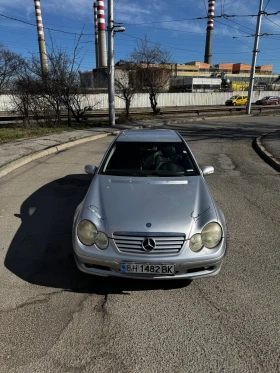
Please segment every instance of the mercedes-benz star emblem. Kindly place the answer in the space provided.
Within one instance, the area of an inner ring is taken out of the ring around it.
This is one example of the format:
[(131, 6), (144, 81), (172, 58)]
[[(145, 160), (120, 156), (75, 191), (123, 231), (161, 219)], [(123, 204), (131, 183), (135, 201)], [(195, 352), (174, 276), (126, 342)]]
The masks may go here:
[(145, 251), (150, 251), (154, 250), (156, 246), (156, 242), (151, 238), (145, 238), (142, 242), (142, 246)]

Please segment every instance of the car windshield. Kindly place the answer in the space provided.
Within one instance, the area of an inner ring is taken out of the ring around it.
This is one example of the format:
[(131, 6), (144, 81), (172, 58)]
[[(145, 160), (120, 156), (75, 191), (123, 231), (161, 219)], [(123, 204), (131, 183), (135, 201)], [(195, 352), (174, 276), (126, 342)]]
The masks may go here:
[(181, 142), (168, 143), (160, 142), (116, 142), (109, 152), (101, 167), (100, 174), (126, 176), (135, 176), (139, 177), (156, 176), (173, 176), (198, 175), (199, 173), (189, 152), (185, 145)]
[(234, 99), (238, 97), (239, 96), (233, 96), (229, 99)]

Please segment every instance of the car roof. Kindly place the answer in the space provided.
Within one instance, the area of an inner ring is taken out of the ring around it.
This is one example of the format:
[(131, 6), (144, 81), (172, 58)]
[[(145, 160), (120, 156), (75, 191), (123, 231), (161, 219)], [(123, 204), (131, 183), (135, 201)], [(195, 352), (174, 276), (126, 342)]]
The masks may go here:
[(167, 130), (158, 129), (154, 130), (126, 130), (122, 131), (116, 140), (118, 142), (182, 142), (182, 141), (177, 132), (172, 130)]

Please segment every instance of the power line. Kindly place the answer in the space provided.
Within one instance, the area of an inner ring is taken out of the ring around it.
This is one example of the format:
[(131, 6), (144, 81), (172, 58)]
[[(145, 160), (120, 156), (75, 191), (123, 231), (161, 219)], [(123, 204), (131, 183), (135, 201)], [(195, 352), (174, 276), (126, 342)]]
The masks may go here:
[[(250, 30), (250, 31), (254, 31), (254, 32), (256, 31), (246, 26), (244, 26), (241, 24), (232, 20), (227, 18), (226, 16), (225, 19), (229, 22), (231, 22), (237, 25)], [(240, 31), (242, 31), (241, 29)]]
[[(187, 19), (172, 20), (166, 21), (149, 22), (139, 23), (124, 23), (127, 27), (128, 25), (131, 26), (140, 26), (150, 24), (154, 24), (171, 23), (175, 22), (190, 21), (194, 21), (198, 19), (199, 18), (191, 18)], [(203, 17), (203, 18), (207, 18), (208, 17)], [(202, 19), (202, 17), (200, 18)]]
[[(280, 36), (280, 34), (265, 33), (261, 33), (260, 35), (259, 33), (259, 37), (263, 36), (265, 37), (276, 36)], [(248, 37), (255, 37), (255, 34), (250, 35), (237, 37), (233, 36), (234, 39), (239, 38), (243, 37), (241, 38)]]
[(114, 5), (114, 10), (115, 10), (118, 4), (119, 0), (117, 0)]
[[(208, 15), (207, 16), (191, 18), (187, 19), (178, 19), (166, 21), (158, 21), (139, 23), (123, 23), (126, 25), (136, 26), (140, 26), (150, 24), (156, 24), (169, 23), (187, 21), (191, 21), (207, 19), (209, 18)], [(211, 15), (211, 19), (222, 18), (234, 18), (258, 17), (258, 14), (246, 14), (242, 15), (234, 14), (229, 15), (227, 14), (220, 14), (222, 15), (212, 16)], [(263, 12), (263, 14), (267, 15), (268, 16), (276, 15), (280, 14), (280, 10), (272, 13)]]
[(268, 21), (272, 23), (278, 27), (280, 27), (280, 25), (271, 20), (265, 15), (265, 17)]
[[(172, 46), (165, 45), (161, 44), (161, 46), (168, 48), (182, 51), (198, 53), (202, 53), (201, 52), (200, 50), (190, 50), (176, 47)], [(125, 32), (124, 36), (139, 40), (143, 40), (143, 39), (130, 35), (126, 33)], [(223, 52), (215, 53), (216, 54), (223, 54), (221, 55), (228, 54), (236, 54), (236, 52), (229, 52), (227, 53)], [(158, 44), (160, 43), (154, 42), (147, 40), (148, 43), (154, 44)], [(244, 53), (251, 53), (249, 52), (238, 52), (243, 54)]]
[(216, 20), (215, 22), (219, 23), (225, 26), (241, 32), (246, 33), (246, 34), (251, 36), (252, 35), (247, 32), (243, 30), (241, 30), (238, 28), (228, 25), (227, 25), (224, 23), (220, 21)]
[[(1, 17), (12, 20), (26, 24), (32, 26), (37, 27), (37, 25), (32, 23), (15, 18), (11, 17), (1, 14), (0, 15)], [(43, 28), (51, 31), (58, 32), (66, 34), (77, 35), (77, 36), (81, 35), (81, 34), (60, 30), (47, 27), (45, 27)], [(82, 34), (84, 36), (93, 36), (94, 34), (92, 33), (90, 34)]]
[(268, 0), (266, 6), (264, 8), (264, 12), (267, 7), (270, 1), (271, 0)]
[(222, 13), (225, 13), (225, 0), (221, 0), (222, 2)]
[[(150, 24), (156, 24), (169, 23), (187, 21), (191, 21), (207, 19), (209, 18), (208, 16), (204, 16), (202, 17), (191, 18), (185, 19), (181, 19), (165, 21), (158, 21), (139, 23), (124, 23), (125, 25), (130, 26), (140, 26)], [(256, 17), (259, 15), (258, 14), (236, 15), (232, 15), (222, 14), (218, 16), (210, 16), (214, 19), (219, 18), (224, 18), (243, 17)], [(12, 17), (7, 16), (3, 14), (0, 14), (1, 17), (19, 22), (32, 26), (37, 27), (37, 25), (29, 22), (25, 21)], [(57, 32), (74, 35), (81, 35), (78, 33), (70, 32), (61, 30), (59, 29), (55, 29), (48, 27), (43, 27), (46, 29)], [(267, 16), (277, 15), (280, 14), (280, 10), (272, 13), (263, 12), (264, 15)], [(88, 33), (86, 34), (82, 34), (85, 35), (90, 36), (95, 35), (92, 33)]]
[[(211, 16), (211, 20), (213, 18), (232, 18), (236, 17), (236, 18), (253, 17), (257, 17), (260, 15), (258, 14), (237, 15), (234, 15), (222, 14), (218, 16)], [(267, 16), (277, 15), (280, 14), (280, 10), (272, 13), (268, 13), (263, 11), (262, 14), (266, 15)], [(205, 19), (209, 18), (208, 16), (206, 17), (200, 17), (194, 18), (197, 20)]]
[(206, 5), (205, 0), (203, 0), (205, 9), (206, 15), (208, 14)]

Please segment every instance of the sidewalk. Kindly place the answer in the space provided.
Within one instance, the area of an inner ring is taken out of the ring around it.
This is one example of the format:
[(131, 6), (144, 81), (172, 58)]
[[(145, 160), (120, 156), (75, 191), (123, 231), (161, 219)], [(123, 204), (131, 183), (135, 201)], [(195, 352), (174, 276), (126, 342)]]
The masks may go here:
[[(6, 175), (12, 171), (32, 161), (51, 154), (59, 152), (70, 147), (111, 135), (117, 135), (121, 130), (131, 128), (135, 129), (156, 127), (165, 124), (174, 124), (182, 122), (182, 120), (150, 120), (140, 121), (125, 125), (118, 125), (113, 128), (104, 127), (100, 127), (84, 130), (79, 130), (57, 134), (31, 139), (25, 139), (0, 145), (0, 178)], [(280, 130), (270, 134), (265, 134), (254, 141), (255, 148), (261, 157), (275, 169), (280, 172)]]

